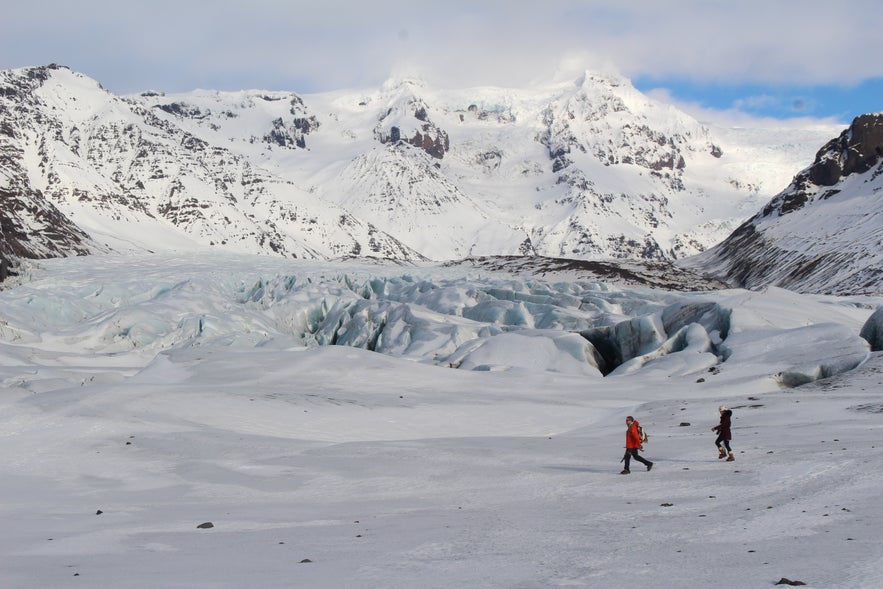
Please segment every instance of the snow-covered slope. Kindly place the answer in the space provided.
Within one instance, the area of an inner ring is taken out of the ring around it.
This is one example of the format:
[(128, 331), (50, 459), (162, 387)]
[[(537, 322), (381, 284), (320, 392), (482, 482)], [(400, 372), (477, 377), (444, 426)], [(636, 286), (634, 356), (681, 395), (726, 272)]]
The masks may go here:
[[(5, 194), (3, 214), (8, 226), (27, 235), (17, 253), (40, 256), (102, 251), (214, 249), (318, 258), (371, 255), (409, 261), (485, 255), (537, 254), (572, 258), (635, 258), (670, 260), (696, 253), (718, 242), (785, 184), (832, 128), (788, 132), (707, 128), (673, 107), (648, 99), (619, 76), (587, 74), (572, 82), (522, 90), (494, 88), (438, 90), (416, 80), (392, 80), (379, 89), (306, 95), (274, 91), (197, 91), (173, 96), (154, 91), (126, 97), (114, 96), (85, 76), (56, 65), (0, 72), (0, 179)], [(55, 214), (52, 234), (30, 218)]]
[(802, 292), (842, 294), (883, 292), (883, 152), (883, 113), (861, 115), (838, 137), (830, 141), (819, 150), (813, 164), (798, 174), (787, 188), (719, 245), (696, 257), (682, 261), (683, 266), (703, 271), (737, 286), (756, 288), (774, 285)]
[[(191, 110), (177, 110), (175, 104), (156, 109), (106, 93), (95, 81), (57, 66), (0, 73), (3, 89), (3, 168), (6, 191), (24, 199), (35, 194), (58, 208), (67, 222), (89, 235), (68, 252), (115, 250), (188, 250), (214, 246), (242, 252), (271, 253), (299, 257), (323, 257), (370, 254), (408, 260), (421, 259), (421, 255), (331, 203), (321, 201), (284, 178), (271, 174), (227, 146), (219, 137), (213, 145), (176, 123), (179, 116), (198, 116)], [(40, 226), (29, 225), (27, 229), (44, 241)], [(285, 133), (268, 127), (267, 134), (276, 140), (272, 132)]]
[[(24, 262), (15, 283), (0, 293), (0, 585), (5, 589), (207, 587), (403, 589), (601, 587), (771, 587), (783, 577), (814, 587), (872, 589), (883, 582), (881, 382), (883, 359), (858, 335), (883, 297), (829, 297), (782, 290), (678, 293), (623, 286), (580, 275), (586, 269), (550, 268), (516, 277), (487, 267), (417, 265), (404, 270), (393, 263), (295, 260), (269, 257), (213, 254), (102, 255)], [(652, 436), (643, 454), (656, 466), (620, 477), (625, 415), (635, 415)], [(733, 463), (718, 460), (712, 431), (721, 403), (733, 408)], [(601, 342), (604, 330), (621, 363), (602, 377), (597, 350), (578, 330)]]

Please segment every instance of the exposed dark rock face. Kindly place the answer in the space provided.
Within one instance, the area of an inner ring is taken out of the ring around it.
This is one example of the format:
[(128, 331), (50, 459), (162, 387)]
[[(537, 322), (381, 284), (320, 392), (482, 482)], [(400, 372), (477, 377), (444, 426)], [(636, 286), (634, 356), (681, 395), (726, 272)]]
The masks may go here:
[(851, 126), (838, 137), (827, 144), (819, 151), (813, 164), (808, 171), (808, 179), (814, 184), (820, 186), (833, 186), (849, 175), (865, 173), (877, 165), (883, 155), (883, 113), (861, 115), (854, 120)]
[(455, 262), (449, 262), (448, 265), (467, 265), (492, 271), (504, 271), (516, 274), (526, 272), (549, 277), (564, 274), (582, 279), (601, 280), (615, 284), (649, 287), (663, 290), (684, 291), (705, 291), (722, 289), (726, 287), (724, 283), (681, 268), (668, 262), (645, 260), (621, 261), (597, 261), (547, 257), (530, 254), (523, 256), (491, 256), (471, 257)]
[[(10, 107), (0, 103), (0, 167), (4, 172), (5, 180), (0, 189), (0, 255), (22, 258), (43, 258), (72, 255), (84, 255), (94, 251), (95, 245), (90, 238), (45, 197), (44, 193), (33, 186), (28, 171), (25, 167), (25, 155), (21, 146), (20, 127), (21, 121), (30, 119), (39, 124), (51, 125), (34, 99), (34, 92), (49, 79), (53, 71), (67, 68), (52, 64), (48, 66), (26, 69), (24, 75), (5, 78), (0, 85), (0, 95)], [(47, 165), (50, 156), (40, 149), (42, 167)]]
[(11, 276), (16, 276), (17, 274), (14, 268), (15, 267), (15, 263), (11, 261), (4, 256), (0, 255), (0, 282), (2, 282)]
[(303, 149), (307, 147), (306, 136), (319, 129), (320, 123), (314, 115), (307, 115), (302, 99), (295, 97), (290, 100), (291, 107), (289, 112), (293, 115), (293, 119), (287, 120), (280, 118), (273, 120), (273, 129), (264, 136), (264, 141), (283, 147)]
[(426, 124), (422, 126), (422, 131), (416, 131), (413, 137), (407, 142), (414, 146), (424, 150), (428, 154), (437, 159), (442, 159), (445, 153), (450, 147), (449, 139), (447, 133), (430, 124)]
[(197, 107), (193, 107), (184, 103), (178, 102), (172, 102), (174, 103), (157, 105), (157, 108), (165, 112), (179, 117), (199, 119), (207, 116)]
[(86, 255), (95, 249), (90, 238), (50, 203), (45, 200), (40, 193), (29, 189), (25, 186), (23, 191), (15, 191), (0, 189), (0, 254), (22, 258), (44, 258), (74, 255)]
[[(406, 143), (424, 151), (436, 159), (443, 159), (445, 154), (450, 148), (450, 142), (448, 134), (429, 119), (426, 106), (420, 99), (411, 99), (405, 107), (390, 108), (375, 130), (375, 136), (381, 143), (394, 145), (400, 142)], [(405, 119), (386, 127), (385, 123), (395, 118)]]

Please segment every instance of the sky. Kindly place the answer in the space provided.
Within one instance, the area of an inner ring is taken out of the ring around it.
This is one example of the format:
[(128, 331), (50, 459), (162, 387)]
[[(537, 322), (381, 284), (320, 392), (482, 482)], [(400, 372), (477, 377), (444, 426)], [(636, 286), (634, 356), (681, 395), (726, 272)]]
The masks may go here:
[(883, 111), (883, 37), (880, 33), (877, 0), (786, 0), (700, 1), (522, 0), (449, 0), (444, 3), (414, 0), (324, 0), (320, 2), (273, 0), (227, 0), (218, 4), (191, 0), (84, 0), (75, 3), (58, 0), (38, 0), (7, 5), (0, 26), (0, 69), (59, 63), (90, 76), (116, 94), (156, 90), (178, 92), (199, 88), (224, 90), (261, 89), (306, 93), (378, 86), (393, 76), (417, 76), (438, 87), (459, 88), (487, 85), (517, 88), (577, 76), (584, 70), (612, 70), (629, 77), (640, 90), (667, 99), (705, 118), (765, 118), (848, 122), (861, 113)]

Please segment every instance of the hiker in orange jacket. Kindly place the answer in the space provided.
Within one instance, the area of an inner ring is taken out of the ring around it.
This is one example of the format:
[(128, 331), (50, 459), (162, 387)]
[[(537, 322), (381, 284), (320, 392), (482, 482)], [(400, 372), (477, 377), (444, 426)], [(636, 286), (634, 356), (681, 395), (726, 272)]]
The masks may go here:
[(643, 448), (641, 437), (639, 431), (639, 423), (631, 416), (627, 416), (626, 421), (627, 428), (626, 437), (626, 450), (623, 458), (625, 465), (620, 474), (630, 474), (630, 461), (632, 457), (646, 466), (648, 472), (652, 469), (653, 463), (639, 456), (638, 451)]

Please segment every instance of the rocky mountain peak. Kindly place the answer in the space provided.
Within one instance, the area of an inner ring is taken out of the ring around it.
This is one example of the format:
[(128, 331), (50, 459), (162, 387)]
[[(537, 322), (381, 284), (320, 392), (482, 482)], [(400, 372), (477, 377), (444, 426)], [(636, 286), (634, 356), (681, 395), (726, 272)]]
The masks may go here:
[(374, 132), (375, 136), (380, 143), (394, 145), (402, 142), (417, 147), (436, 159), (443, 159), (445, 154), (450, 148), (450, 140), (447, 132), (430, 119), (430, 108), (424, 99), (414, 92), (420, 87), (411, 81), (392, 87), (392, 95), (386, 112), (382, 114)]
[(832, 140), (819, 151), (813, 164), (808, 171), (810, 181), (819, 186), (833, 186), (846, 176), (856, 173), (864, 173), (876, 165), (883, 156), (883, 113), (861, 115), (837, 138)]
[(777, 286), (799, 291), (832, 294), (881, 293), (883, 274), (883, 251), (880, 247), (880, 237), (883, 233), (883, 210), (880, 199), (883, 194), (883, 113), (861, 115), (837, 137), (827, 142), (817, 154), (813, 164), (795, 176), (791, 184), (723, 241), (706, 252), (683, 262), (685, 266), (701, 270), (734, 286), (753, 288)]
[[(626, 79), (586, 73), (579, 81), (522, 89), (479, 87), (459, 90), (437, 89), (415, 79), (395, 79), (377, 90), (300, 95), (293, 92), (252, 90), (233, 92), (205, 90), (174, 94), (158, 90), (116, 97), (91, 78), (55, 65), (23, 70), (0, 71), (0, 185), (10, 196), (2, 201), (5, 239), (13, 227), (22, 255), (69, 255), (99, 251), (218, 249), (296, 257), (387, 256), (399, 260), (454, 259), (467, 255), (540, 255), (574, 258), (639, 258), (671, 261), (712, 246), (762, 202), (761, 187), (781, 187), (832, 132), (811, 142), (767, 133), (772, 149), (762, 150), (731, 132), (720, 139), (689, 116), (640, 94)], [(47, 225), (68, 232), (64, 240)]]

